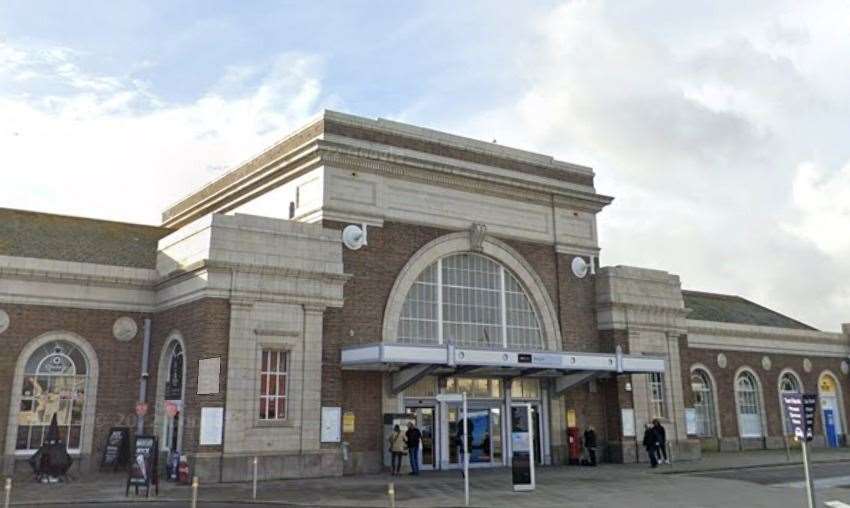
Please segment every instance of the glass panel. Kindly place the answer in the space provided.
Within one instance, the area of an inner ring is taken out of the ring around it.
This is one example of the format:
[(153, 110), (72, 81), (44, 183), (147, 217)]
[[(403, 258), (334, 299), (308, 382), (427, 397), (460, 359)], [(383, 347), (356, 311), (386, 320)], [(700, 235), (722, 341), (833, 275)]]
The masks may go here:
[(285, 396), (286, 394), (286, 375), (282, 375), (278, 376), (278, 389), (277, 393), (280, 395)]
[[(469, 463), (486, 463), (491, 462), (492, 442), (490, 430), (490, 411), (486, 409), (484, 410), (470, 410), (468, 420), (468, 431), (470, 438), (470, 450)], [(461, 427), (461, 433), (463, 432)]]
[(404, 391), (406, 397), (432, 397), (436, 395), (436, 377), (432, 376), (426, 376)]
[(17, 434), (16, 443), (16, 450), (26, 450), (28, 447), (28, 442), (30, 427), (26, 425), (19, 425)]
[(29, 449), (36, 449), (40, 447), (42, 443), (42, 438), (45, 427), (38, 425), (31, 427), (29, 443), (30, 443)]
[(494, 462), (502, 462), (502, 438), (501, 429), (502, 427), (501, 412), (499, 408), (490, 408), (490, 425), (491, 431), (490, 435), (491, 445), (491, 454)]
[(277, 406), (278, 412), (278, 418), (281, 419), (285, 419), (286, 417), (286, 400), (284, 397), (280, 397), (279, 399), (278, 397), (278, 408)]

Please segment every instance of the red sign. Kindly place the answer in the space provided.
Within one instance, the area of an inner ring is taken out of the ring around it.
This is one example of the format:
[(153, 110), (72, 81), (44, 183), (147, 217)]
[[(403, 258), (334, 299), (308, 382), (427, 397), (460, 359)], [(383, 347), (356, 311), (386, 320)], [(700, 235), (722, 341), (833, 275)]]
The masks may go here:
[(165, 401), (165, 410), (168, 417), (172, 418), (177, 414), (179, 409), (177, 405), (173, 402), (169, 401)]
[(135, 408), (135, 412), (137, 416), (141, 417), (146, 415), (148, 411), (148, 404), (144, 402), (140, 402), (136, 404)]

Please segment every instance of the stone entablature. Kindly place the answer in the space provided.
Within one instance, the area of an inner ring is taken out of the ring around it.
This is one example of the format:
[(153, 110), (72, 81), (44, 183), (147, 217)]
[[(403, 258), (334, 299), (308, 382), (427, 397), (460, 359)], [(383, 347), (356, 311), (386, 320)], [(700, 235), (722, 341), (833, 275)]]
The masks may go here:
[(385, 220), (453, 229), (464, 229), (474, 222), (486, 224), (494, 234), (520, 240), (554, 244), (562, 252), (591, 256), (598, 254), (596, 214), (613, 200), (595, 192), (592, 169), (557, 161), (553, 158), (384, 120), (372, 120), (327, 111), (311, 128), (302, 129), (261, 155), (183, 200), (163, 214), (164, 223), (178, 228), (209, 213), (255, 213), (306, 222), (334, 221), (382, 226)]
[(687, 314), (682, 297), (679, 277), (663, 271), (624, 266), (602, 267), (598, 272), (596, 284), (597, 319), (600, 330), (620, 329), (639, 330), (650, 330), (677, 335), (686, 331), (685, 318)]
[(839, 333), (740, 324), (693, 320), (687, 320), (688, 348), (762, 352), (779, 354), (845, 357), (850, 355), (850, 336)]

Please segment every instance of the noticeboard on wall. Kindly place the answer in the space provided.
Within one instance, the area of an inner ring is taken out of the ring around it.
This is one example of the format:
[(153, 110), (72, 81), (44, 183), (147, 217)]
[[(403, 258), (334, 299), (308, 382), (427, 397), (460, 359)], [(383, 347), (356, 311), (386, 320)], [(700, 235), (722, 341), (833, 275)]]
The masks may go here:
[(688, 435), (697, 435), (697, 425), (696, 412), (695, 408), (685, 408), (685, 415), (686, 431)]
[(337, 443), (341, 441), (341, 407), (321, 407), (321, 442), (326, 443)]
[(223, 408), (219, 407), (201, 407), (201, 413), (200, 436), (200, 445), (222, 445), (223, 423)]
[(635, 426), (634, 409), (630, 408), (621, 408), (621, 421), (623, 436), (626, 437), (635, 437)]

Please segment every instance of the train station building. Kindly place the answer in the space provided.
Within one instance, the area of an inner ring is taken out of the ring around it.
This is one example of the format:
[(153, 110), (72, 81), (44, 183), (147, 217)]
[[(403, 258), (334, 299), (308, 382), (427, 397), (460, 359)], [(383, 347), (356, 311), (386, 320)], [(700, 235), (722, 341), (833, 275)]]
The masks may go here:
[(462, 417), (458, 404), (437, 399), (439, 394), (468, 394), (472, 467), (500, 467), (511, 461), (509, 408), (525, 403), (533, 409), (534, 458), (542, 465), (567, 464), (577, 459), (579, 434), (592, 425), (598, 433), (601, 459), (610, 462), (647, 461), (640, 447), (643, 425), (656, 418), (665, 426), (674, 460), (697, 460), (702, 451), (785, 447), (786, 427), (779, 405), (782, 391), (819, 392), (817, 446), (846, 446), (850, 324), (826, 333), (741, 297), (685, 290), (677, 274), (631, 266), (606, 266), (598, 245), (597, 225), (613, 198), (596, 192), (593, 169), (542, 155), (394, 122), (326, 111), (308, 125), (165, 210), (159, 227), (0, 209), (0, 433), (5, 473), (24, 471), (55, 413), (69, 450), (83, 472), (97, 470), (110, 427), (136, 425), (136, 408), (144, 417), (144, 432), (158, 436), (162, 453), (184, 453), (201, 481), (249, 480), (254, 456), (264, 478), (329, 476), (380, 471), (388, 465), (386, 434), (394, 423), (415, 421), (422, 432), (421, 462), (426, 470), (459, 468), (458, 430)]

